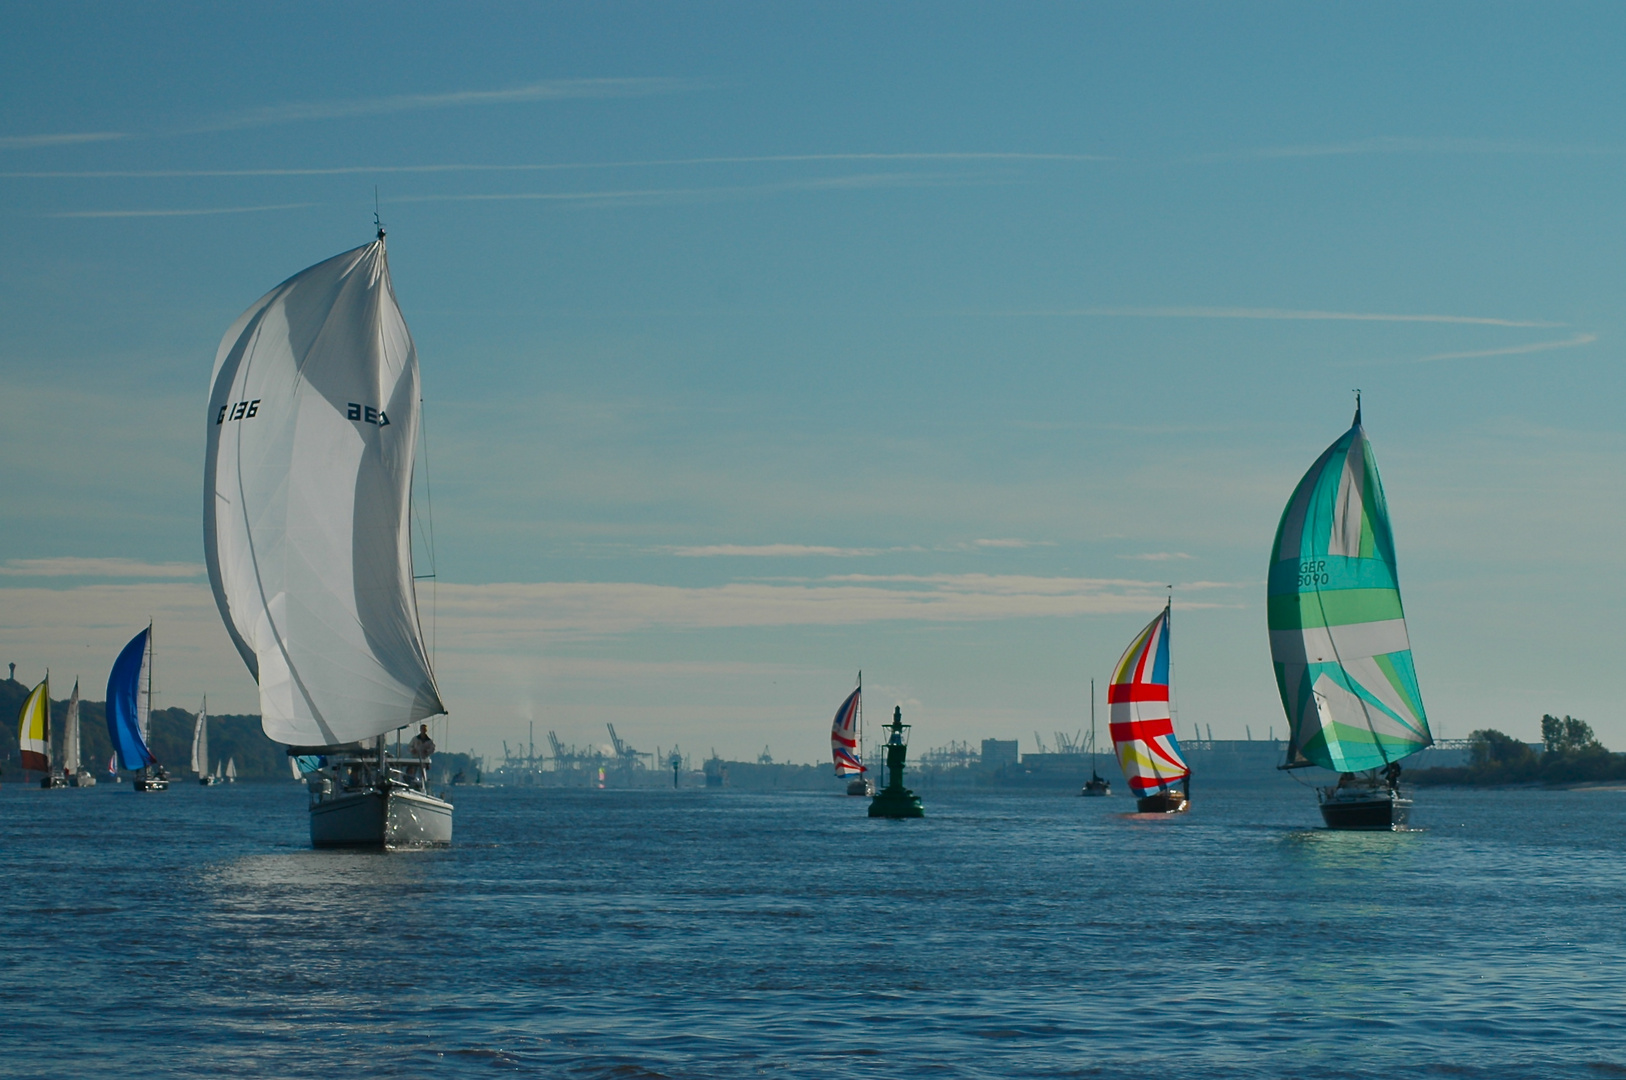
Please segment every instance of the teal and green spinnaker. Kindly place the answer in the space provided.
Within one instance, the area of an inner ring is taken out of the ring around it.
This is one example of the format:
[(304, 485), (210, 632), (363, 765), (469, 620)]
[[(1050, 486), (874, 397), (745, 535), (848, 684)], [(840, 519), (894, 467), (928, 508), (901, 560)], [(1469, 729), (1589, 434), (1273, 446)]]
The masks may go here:
[(1339, 772), (1381, 768), (1433, 743), (1418, 687), (1399, 589), (1387, 507), (1374, 456), (1357, 408), (1353, 426), (1324, 452), (1297, 485), (1278, 526), (1268, 578), (1267, 612), (1275, 674), (1291, 732), (1288, 765), (1316, 765)]

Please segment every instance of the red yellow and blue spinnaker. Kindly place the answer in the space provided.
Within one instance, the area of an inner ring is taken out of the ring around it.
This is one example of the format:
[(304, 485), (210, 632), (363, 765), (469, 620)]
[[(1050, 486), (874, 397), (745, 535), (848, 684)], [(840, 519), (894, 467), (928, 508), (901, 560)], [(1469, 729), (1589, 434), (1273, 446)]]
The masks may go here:
[(1180, 753), (1171, 718), (1169, 684), (1169, 609), (1168, 605), (1134, 639), (1117, 664), (1108, 692), (1110, 711), (1109, 729), (1118, 759), (1134, 796), (1146, 796), (1166, 789), (1189, 775), (1189, 768)]

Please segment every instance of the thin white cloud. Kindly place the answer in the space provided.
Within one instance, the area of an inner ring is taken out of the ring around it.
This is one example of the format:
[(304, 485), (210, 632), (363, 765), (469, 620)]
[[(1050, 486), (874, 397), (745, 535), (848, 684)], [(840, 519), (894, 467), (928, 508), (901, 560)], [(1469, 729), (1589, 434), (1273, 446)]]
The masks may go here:
[(174, 562), (164, 563), (150, 563), (124, 558), (53, 557), (32, 559), (10, 559), (0, 566), (0, 575), (31, 577), (177, 578), (194, 578), (205, 574), (205, 567), (200, 564)]
[(0, 136), (0, 149), (28, 149), (120, 140), (130, 138), (129, 134), (118, 132), (81, 132), (77, 133), (62, 133), (8, 136)]
[(309, 202), (249, 206), (158, 209), (95, 210), (54, 212), (40, 215), (45, 218), (64, 219), (149, 218), (203, 216), (279, 211), (310, 207), (318, 204)]
[(476, 106), (579, 99), (630, 98), (685, 92), (703, 85), (692, 80), (668, 78), (591, 78), (550, 80), (499, 90), (468, 90), (429, 94), (404, 94), (373, 98), (288, 103), (243, 111), (183, 129), (174, 134), (197, 134), (303, 122)]
[(1518, 355), (1585, 346), (1593, 343), (1598, 339), (1598, 335), (1593, 333), (1581, 333), (1569, 338), (1494, 349), (1438, 353), (1418, 358), (1417, 363), (1446, 360), (1478, 358)]
[[(439, 641), (458, 643), (456, 649), (512, 651), (552, 639), (612, 635), (661, 628), (703, 629), (848, 625), (892, 621), (958, 622), (1139, 613), (1157, 605), (1164, 595), (1164, 583), (1123, 580), (1056, 578), (1009, 575), (844, 575), (796, 583), (739, 582), (710, 587), (688, 587), (618, 582), (441, 584), (438, 591)], [(1176, 586), (1180, 592), (1236, 588), (1228, 583), (1193, 583)]]
[(980, 548), (996, 548), (1017, 549), (1038, 546), (1053, 546), (1053, 542), (1043, 541), (1032, 541), (1015, 538), (988, 538), (974, 540), (973, 545)]
[(1196, 307), (1171, 306), (1167, 307), (1092, 307), (1068, 309), (1026, 310), (986, 313), (994, 316), (1017, 317), (1105, 317), (1295, 321), (1338, 321), (1475, 325), (1521, 328), (1549, 328), (1565, 325), (1555, 322), (1488, 317), (1430, 314), (1372, 313), (1266, 308)]
[(743, 545), (732, 544), (675, 548), (673, 554), (682, 557), (795, 557), (809, 556), (852, 557), (870, 556), (882, 553), (886, 549), (870, 548), (854, 548), (793, 544)]
[[(641, 78), (598, 78), (549, 80), (500, 90), (467, 90), (439, 93), (390, 95), (385, 97), (287, 103), (241, 111), (181, 128), (144, 134), (166, 136), (203, 134), (306, 122), (475, 106), (585, 99), (630, 98), (679, 93), (701, 88), (706, 84), (690, 79), (649, 77)], [(128, 132), (82, 132), (0, 136), (0, 149), (27, 149), (139, 138), (144, 135)], [(304, 170), (262, 170), (240, 171), (201, 170), (197, 171), (2, 174), (40, 177), (153, 176), (302, 175)]]
[(1266, 147), (1201, 155), (1193, 159), (1197, 161), (1259, 160), (1369, 155), (1432, 154), (1531, 155), (1617, 155), (1623, 152), (1620, 148), (1612, 147), (1536, 143), (1522, 140), (1497, 140), (1450, 137), (1399, 137), (1385, 136), (1339, 142)]
[(389, 199), (393, 203), (467, 202), (521, 202), (530, 201), (608, 205), (644, 205), (691, 201), (707, 201), (802, 191), (964, 186), (1012, 182), (1010, 178), (968, 173), (932, 173), (890, 172), (815, 178), (762, 184), (559, 192), (521, 192), (401, 195)]
[(751, 155), (589, 162), (501, 164), (454, 163), (407, 165), (380, 165), (292, 168), (175, 170), (27, 171), (0, 172), (0, 178), (21, 179), (210, 178), (241, 178), (458, 173), (515, 173), (599, 170), (659, 167), (695, 167), (717, 165), (846, 162), (856, 161), (1001, 162), (1095, 162), (1117, 160), (1101, 155), (1009, 152), (903, 152), (895, 153), (833, 153), (781, 155)]
[(1158, 562), (1180, 560), (1189, 560), (1195, 558), (1187, 553), (1179, 552), (1150, 552), (1146, 553), (1119, 555), (1120, 559)]

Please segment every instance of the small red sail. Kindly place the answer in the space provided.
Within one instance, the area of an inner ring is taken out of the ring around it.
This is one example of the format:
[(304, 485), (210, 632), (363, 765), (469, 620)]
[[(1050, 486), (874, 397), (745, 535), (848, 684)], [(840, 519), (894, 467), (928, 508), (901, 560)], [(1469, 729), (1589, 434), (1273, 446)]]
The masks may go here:
[(856, 690), (842, 703), (835, 716), (831, 731), (831, 746), (836, 775), (844, 777), (863, 773), (867, 771), (861, 760), (861, 749), (858, 744), (858, 729), (861, 705), (861, 688)]

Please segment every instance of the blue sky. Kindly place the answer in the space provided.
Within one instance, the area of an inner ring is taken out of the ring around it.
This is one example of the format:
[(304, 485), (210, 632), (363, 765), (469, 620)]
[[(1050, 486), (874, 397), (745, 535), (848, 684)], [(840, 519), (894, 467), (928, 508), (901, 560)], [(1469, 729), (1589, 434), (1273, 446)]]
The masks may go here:
[(903, 701), (923, 745), (1086, 726), (1089, 691), (1174, 584), (1178, 732), (1281, 733), (1264, 625), (1263, 580), (1273, 526), (1297, 476), (1347, 425), (1357, 385), (1388, 490), (1420, 683), (1437, 735), (1493, 726), (1533, 738), (1541, 712), (1579, 714), (1624, 748), (1620, 542), (1626, 481), (1618, 298), (1626, 287), (1624, 12), (1607, 5), (595, 5), (286, 5), (250, 12), (212, 6), (5, 5), (0, 60), (0, 433), (8, 511), (0, 520), (0, 659), (100, 688), (117, 647), (151, 614), (158, 621), (161, 703), (251, 712), (256, 692), (221, 629), (199, 567), (204, 390), (218, 337), (241, 310), (286, 275), (368, 239), (378, 186), (398, 293), (423, 363), (435, 535), (434, 638), (455, 744), (489, 752), (535, 722), (573, 742), (601, 742), (605, 720), (639, 745), (822, 760), (825, 723), (862, 666), (873, 715)]

